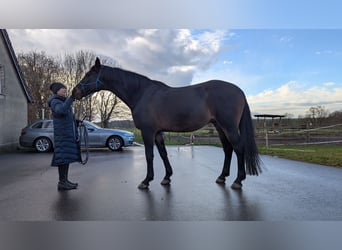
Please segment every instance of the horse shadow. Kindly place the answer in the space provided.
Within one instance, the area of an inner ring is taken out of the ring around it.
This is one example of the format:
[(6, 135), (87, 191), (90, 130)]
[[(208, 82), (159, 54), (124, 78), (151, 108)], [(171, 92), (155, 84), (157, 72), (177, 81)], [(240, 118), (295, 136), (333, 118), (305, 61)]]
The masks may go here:
[[(175, 197), (174, 190), (172, 190), (172, 186), (165, 186), (160, 190), (157, 191), (153, 190), (141, 190), (143, 198), (143, 220), (162, 221), (195, 220), (207, 220), (208, 216), (213, 216), (213, 218), (209, 218), (209, 220), (220, 221), (250, 221), (261, 220), (261, 215), (257, 204), (249, 200), (242, 190), (234, 190), (227, 186), (219, 184), (217, 184), (219, 192), (220, 191), (221, 195), (217, 196), (218, 198), (213, 206), (208, 208), (209, 214), (203, 214), (203, 219), (195, 215), (188, 214), (188, 208), (184, 207), (184, 204), (180, 204)], [(194, 201), (188, 198), (189, 206), (194, 206), (198, 199)], [(218, 211), (214, 213), (210, 209)]]
[(255, 202), (251, 202), (248, 198), (244, 193), (243, 189), (231, 189), (231, 188), (221, 184), (217, 184), (218, 187), (222, 194), (222, 199), (223, 203), (221, 216), (221, 220), (230, 221), (250, 221), (261, 220), (261, 216), (259, 207)]
[(142, 194), (143, 198), (144, 215), (143, 220), (149, 220), (156, 221), (154, 220), (163, 221), (167, 221), (176, 219), (173, 208), (173, 194), (171, 186), (167, 185), (168, 186), (162, 186), (162, 189), (157, 193), (153, 190), (148, 189), (140, 190)]

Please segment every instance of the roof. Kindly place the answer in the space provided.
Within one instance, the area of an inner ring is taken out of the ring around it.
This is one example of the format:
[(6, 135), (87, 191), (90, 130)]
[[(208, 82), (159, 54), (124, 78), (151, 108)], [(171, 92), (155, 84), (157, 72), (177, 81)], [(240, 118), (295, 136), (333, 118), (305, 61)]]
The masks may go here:
[(284, 115), (279, 115), (265, 114), (258, 114), (260, 115), (255, 115), (253, 116), (260, 118), (258, 117), (267, 118), (282, 118), (286, 116)]
[(10, 57), (15, 70), (21, 86), (23, 90), (28, 102), (32, 104), (33, 100), (27, 84), (26, 83), (19, 65), (17, 59), (7, 32), (5, 29), (0, 29), (0, 34), (4, 41), (6, 47), (8, 51), (8, 53)]

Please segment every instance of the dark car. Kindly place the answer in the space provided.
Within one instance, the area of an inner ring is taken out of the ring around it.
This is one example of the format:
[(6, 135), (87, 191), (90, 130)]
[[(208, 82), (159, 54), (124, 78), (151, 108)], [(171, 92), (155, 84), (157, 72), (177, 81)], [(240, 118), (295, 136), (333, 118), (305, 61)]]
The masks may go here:
[[(83, 121), (83, 123), (87, 129), (88, 135), (88, 144), (90, 148), (98, 148), (107, 147), (111, 150), (114, 151), (120, 150), (124, 147), (132, 146), (134, 141), (134, 134), (128, 131), (115, 129), (105, 129), (98, 126), (88, 121)], [(19, 142), (20, 146), (24, 147), (28, 147), (35, 148), (39, 152), (46, 152), (51, 151), (54, 147), (53, 124), (53, 120), (38, 120), (29, 125), (22, 129), (21, 134), (19, 138)]]

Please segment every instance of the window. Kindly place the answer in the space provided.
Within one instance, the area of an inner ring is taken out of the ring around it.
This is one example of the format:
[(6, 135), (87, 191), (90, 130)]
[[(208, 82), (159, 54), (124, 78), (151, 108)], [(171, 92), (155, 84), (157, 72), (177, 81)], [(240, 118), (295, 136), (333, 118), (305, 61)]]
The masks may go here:
[(43, 122), (45, 123), (42, 125), (42, 128), (53, 128), (53, 124), (52, 120), (50, 121), (51, 120), (47, 120)]
[(35, 123), (32, 127), (33, 128), (42, 128), (43, 122), (39, 122)]
[(4, 81), (5, 79), (4, 74), (5, 76), (4, 71), (4, 66), (2, 65), (0, 65), (0, 94), (3, 94), (4, 86)]
[(34, 129), (52, 129), (53, 127), (53, 121), (51, 120), (41, 120), (43, 121), (39, 121), (33, 124), (32, 127)]

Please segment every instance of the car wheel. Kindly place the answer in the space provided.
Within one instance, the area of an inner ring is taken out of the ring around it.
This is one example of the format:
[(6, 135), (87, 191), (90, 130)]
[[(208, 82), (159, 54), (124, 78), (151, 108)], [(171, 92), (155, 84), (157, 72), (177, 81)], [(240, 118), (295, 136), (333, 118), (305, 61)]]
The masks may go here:
[(108, 140), (107, 145), (110, 150), (115, 151), (121, 150), (121, 149), (123, 145), (123, 140), (118, 136), (111, 136)]
[(49, 138), (43, 137), (39, 137), (41, 138), (37, 138), (34, 143), (34, 146), (37, 152), (49, 152), (52, 148), (52, 144)]

